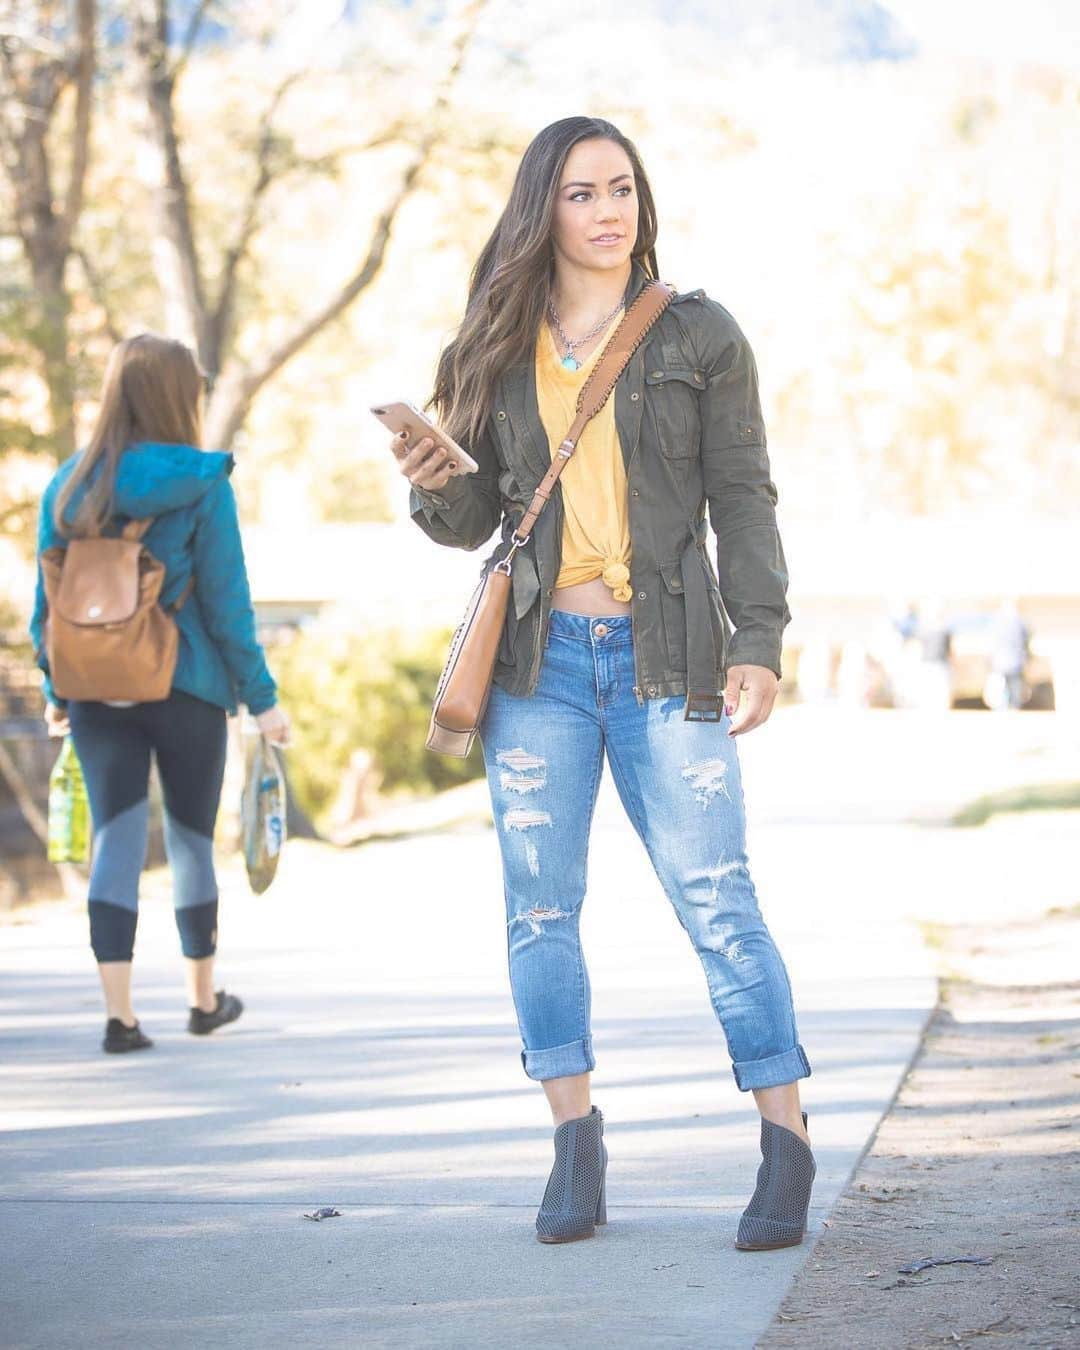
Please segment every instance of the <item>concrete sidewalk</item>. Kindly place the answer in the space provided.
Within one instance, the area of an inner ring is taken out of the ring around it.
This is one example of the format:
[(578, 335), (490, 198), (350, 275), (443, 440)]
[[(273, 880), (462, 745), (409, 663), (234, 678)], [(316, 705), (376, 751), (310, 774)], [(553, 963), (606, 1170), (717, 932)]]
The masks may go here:
[[(242, 1022), (205, 1041), (188, 1037), (165, 877), (147, 879), (137, 954), (137, 1009), (157, 1048), (115, 1060), (98, 1051), (103, 1019), (80, 907), (47, 905), (2, 930), (0, 1220), (5, 1256), (0, 1339), (8, 1347), (298, 1346), (750, 1346), (769, 1322), (809, 1247), (769, 1254), (737, 1254), (731, 1243), (759, 1161), (754, 1103), (735, 1089), (700, 969), (605, 776), (593, 840), (584, 932), (594, 989), (595, 1099), (607, 1116), (609, 1225), (597, 1240), (555, 1248), (534, 1242), (533, 1217), (551, 1161), (551, 1132), (539, 1088), (523, 1077), (507, 983), (501, 891), (495, 835), (480, 827), (344, 852), (294, 843), (272, 892), (251, 898), (234, 863), (224, 866), (221, 976), (249, 1005)], [(867, 918), (863, 868), (836, 866), (837, 851), (868, 848), (867, 827), (774, 825), (751, 830), (751, 855), (766, 913), (792, 974), (813, 1075), (804, 1088), (819, 1167), (811, 1220), (816, 1233), (903, 1075), (936, 994), (915, 927), (884, 905)], [(326, 1203), (343, 1215), (317, 1225), (300, 1214)]]

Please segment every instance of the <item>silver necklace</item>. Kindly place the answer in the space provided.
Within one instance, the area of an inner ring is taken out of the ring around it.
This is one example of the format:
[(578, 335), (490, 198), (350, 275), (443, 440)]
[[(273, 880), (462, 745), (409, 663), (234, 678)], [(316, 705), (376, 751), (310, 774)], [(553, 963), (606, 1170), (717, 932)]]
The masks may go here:
[(575, 358), (574, 350), (588, 341), (606, 327), (623, 306), (624, 302), (620, 300), (616, 306), (582, 337), (576, 340), (571, 340), (563, 328), (553, 300), (549, 298), (549, 310), (559, 335), (567, 350), (559, 363), (565, 368), (572, 371), (579, 369), (582, 363)]

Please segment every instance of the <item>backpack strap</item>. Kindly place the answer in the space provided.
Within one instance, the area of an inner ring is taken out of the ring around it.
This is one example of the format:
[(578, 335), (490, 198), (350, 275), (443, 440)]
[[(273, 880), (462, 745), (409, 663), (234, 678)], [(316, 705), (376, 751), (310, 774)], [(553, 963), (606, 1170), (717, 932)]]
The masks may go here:
[[(153, 517), (129, 520), (122, 530), (121, 537), (130, 541), (141, 541), (153, 522)], [(177, 598), (169, 608), (173, 613), (178, 613), (186, 603), (195, 588), (195, 579), (193, 575), (188, 581)]]
[(177, 599), (173, 603), (170, 608), (173, 613), (178, 613), (183, 607), (193, 592), (195, 587), (195, 577), (191, 576), (185, 585)]

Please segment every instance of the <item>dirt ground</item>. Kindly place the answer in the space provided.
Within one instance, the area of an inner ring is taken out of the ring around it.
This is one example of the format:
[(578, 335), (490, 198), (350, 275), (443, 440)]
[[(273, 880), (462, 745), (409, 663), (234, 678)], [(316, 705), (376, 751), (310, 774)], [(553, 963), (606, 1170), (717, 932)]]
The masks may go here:
[[(994, 928), (958, 927), (931, 933), (945, 972), (941, 1001), (912, 1069), (772, 1327), (758, 1343), (762, 1350), (792, 1347), (867, 1350), (922, 1350), (926, 1347), (979, 1345), (1065, 1350), (1080, 1345), (1080, 982), (1041, 982), (1040, 972), (1060, 976), (1062, 951), (1072, 951), (1071, 970), (1080, 966), (1080, 907)], [(913, 1262), (978, 1257), (981, 1263), (944, 1264), (913, 1273), (903, 1270)], [(1025, 984), (998, 983), (1008, 969), (1022, 974)]]

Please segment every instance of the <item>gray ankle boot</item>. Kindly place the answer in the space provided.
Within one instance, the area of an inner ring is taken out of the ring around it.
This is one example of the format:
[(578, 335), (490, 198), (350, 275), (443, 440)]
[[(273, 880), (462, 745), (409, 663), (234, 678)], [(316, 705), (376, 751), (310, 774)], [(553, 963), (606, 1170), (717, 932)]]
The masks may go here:
[(595, 1226), (607, 1223), (605, 1182), (607, 1152), (602, 1140), (603, 1118), (598, 1108), (593, 1106), (589, 1115), (564, 1122), (557, 1127), (554, 1134), (555, 1160), (536, 1220), (537, 1237), (540, 1242), (553, 1243), (569, 1242), (594, 1236)]
[[(769, 1250), (800, 1244), (805, 1233), (807, 1213), (816, 1166), (812, 1152), (797, 1134), (763, 1118), (761, 1122), (761, 1150), (763, 1159), (758, 1171), (756, 1189), (740, 1220), (735, 1246), (741, 1250)], [(804, 1127), (808, 1117), (803, 1113)]]

